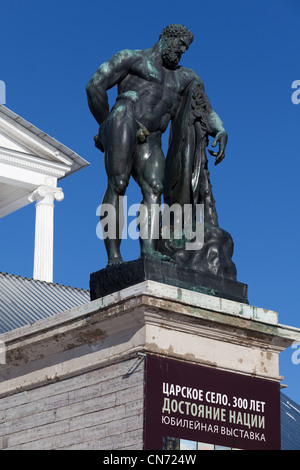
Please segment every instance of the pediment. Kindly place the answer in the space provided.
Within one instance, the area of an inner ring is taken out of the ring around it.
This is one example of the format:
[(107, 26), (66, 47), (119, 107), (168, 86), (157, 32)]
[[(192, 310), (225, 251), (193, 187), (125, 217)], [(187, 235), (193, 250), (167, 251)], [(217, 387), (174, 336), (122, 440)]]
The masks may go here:
[(0, 104), (0, 218), (25, 206), (31, 202), (29, 197), (35, 189), (42, 185), (57, 187), (57, 181), (90, 164), (76, 153), (4, 106)]
[(6, 150), (6, 152), (17, 152), (25, 156), (27, 155), (38, 158), (40, 162), (43, 160), (58, 164), (65, 165), (66, 169), (66, 175), (73, 173), (82, 168), (90, 164), (73, 151), (62, 144), (58, 141), (19, 116), (4, 106), (0, 104), (0, 159), (1, 157), (1, 150)]
[(16, 140), (15, 140), (7, 135), (2, 131), (0, 129), (0, 148), (2, 148), (13, 151), (21, 152), (26, 154), (30, 154), (31, 153), (28, 148), (27, 148), (23, 145), (22, 145)]

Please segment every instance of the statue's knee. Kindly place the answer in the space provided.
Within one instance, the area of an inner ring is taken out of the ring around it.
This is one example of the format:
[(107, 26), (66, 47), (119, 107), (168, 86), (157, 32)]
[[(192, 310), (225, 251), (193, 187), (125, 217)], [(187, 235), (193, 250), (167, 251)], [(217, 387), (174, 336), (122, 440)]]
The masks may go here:
[(150, 185), (151, 189), (151, 192), (156, 195), (159, 196), (162, 194), (163, 190), (163, 185), (160, 181), (156, 180), (153, 180)]
[(115, 191), (118, 195), (124, 195), (125, 192), (128, 185), (128, 178), (120, 176), (119, 177), (115, 177), (112, 183), (113, 187)]

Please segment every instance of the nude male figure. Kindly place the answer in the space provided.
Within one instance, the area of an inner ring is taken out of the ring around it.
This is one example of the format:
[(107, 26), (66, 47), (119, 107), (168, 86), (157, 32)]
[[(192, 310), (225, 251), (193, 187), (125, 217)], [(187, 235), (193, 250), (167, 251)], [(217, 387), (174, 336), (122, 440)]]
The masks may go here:
[[(165, 168), (165, 160), (161, 146), (161, 137), (175, 116), (183, 95), (189, 85), (193, 82), (197, 82), (201, 89), (211, 135), (215, 138), (213, 146), (219, 145), (219, 152), (209, 152), (216, 157), (216, 165), (224, 159), (227, 135), (219, 117), (212, 109), (204, 90), (203, 82), (197, 74), (189, 69), (179, 66), (181, 56), (190, 46), (193, 36), (188, 29), (180, 25), (170, 25), (164, 29), (157, 43), (151, 48), (143, 50), (122, 50), (100, 66), (89, 82), (86, 89), (90, 109), (100, 127), (95, 144), (104, 152), (105, 166), (108, 178), (108, 184), (103, 203), (112, 205), (116, 211), (117, 233), (121, 233), (122, 227), (118, 227), (120, 196), (124, 196), (131, 174), (140, 187), (143, 195), (142, 205), (147, 208), (145, 222), (149, 229), (147, 239), (141, 239), (141, 255), (164, 258), (156, 249), (156, 241), (153, 235), (154, 217), (151, 217), (151, 204), (160, 204), (163, 187)], [(105, 238), (105, 244), (108, 256), (108, 266), (122, 262), (120, 250), (120, 238), (114, 239)], [(109, 111), (107, 91), (116, 85), (118, 89), (118, 98), (113, 108)]]

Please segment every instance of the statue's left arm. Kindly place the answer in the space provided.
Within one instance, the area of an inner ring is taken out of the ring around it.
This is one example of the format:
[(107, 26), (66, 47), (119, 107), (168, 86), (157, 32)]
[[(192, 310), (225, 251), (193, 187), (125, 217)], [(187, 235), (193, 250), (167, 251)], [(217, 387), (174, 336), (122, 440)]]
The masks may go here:
[(216, 147), (219, 142), (219, 150), (216, 152), (210, 149), (208, 150), (210, 154), (216, 158), (215, 165), (219, 164), (223, 160), (225, 156), (225, 151), (228, 138), (227, 134), (223, 125), (222, 121), (218, 115), (213, 109), (206, 94), (204, 89), (204, 85), (201, 79), (197, 76), (197, 80), (194, 81), (195, 86), (195, 90), (193, 94), (193, 108), (194, 106), (193, 114), (196, 119), (199, 118), (203, 123), (208, 134), (214, 138), (212, 145), (212, 147)]

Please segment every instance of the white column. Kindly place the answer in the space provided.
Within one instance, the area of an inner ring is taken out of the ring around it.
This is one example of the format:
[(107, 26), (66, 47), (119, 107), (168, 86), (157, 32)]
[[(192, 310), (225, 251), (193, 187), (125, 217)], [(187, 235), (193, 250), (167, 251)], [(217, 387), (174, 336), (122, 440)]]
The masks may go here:
[(30, 202), (36, 201), (35, 239), (34, 258), (34, 269), (33, 278), (42, 281), (53, 282), (53, 243), (54, 221), (54, 199), (58, 201), (63, 200), (64, 196), (63, 192), (61, 188), (46, 186), (47, 185), (38, 187), (29, 198)]

